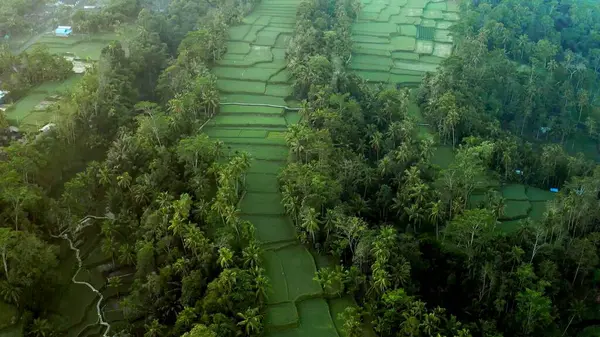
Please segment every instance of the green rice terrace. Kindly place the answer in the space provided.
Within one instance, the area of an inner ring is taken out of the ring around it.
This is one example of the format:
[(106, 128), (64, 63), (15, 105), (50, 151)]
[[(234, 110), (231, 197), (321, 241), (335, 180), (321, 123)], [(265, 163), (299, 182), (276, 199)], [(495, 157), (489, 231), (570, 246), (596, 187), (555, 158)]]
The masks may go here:
[(419, 84), (425, 72), (434, 71), (442, 60), (450, 55), (452, 51), (452, 38), (448, 29), (458, 18), (458, 2), (453, 0), (362, 0), (362, 7), (357, 19), (352, 28), (353, 52), (350, 68), (363, 78), (375, 83), (384, 83), (401, 84), (410, 86)]
[(295, 104), (286, 100), (291, 94), (290, 76), (286, 68), (285, 49), (294, 30), (295, 15), (299, 0), (264, 0), (240, 25), (230, 28), (227, 53), (214, 69), (221, 94), (221, 112), (208, 124), (206, 131), (209, 136), (224, 141), (231, 152), (247, 151), (253, 159), (247, 179), (247, 192), (241, 203), (241, 211), (244, 217), (255, 225), (257, 237), (264, 247), (265, 267), (271, 282), (271, 287), (266, 315), (266, 335), (279, 337), (306, 336), (334, 337), (341, 334), (341, 324), (336, 317), (352, 301), (348, 298), (326, 299), (320, 286), (313, 278), (317, 267), (314, 256), (297, 240), (294, 227), (284, 211), (278, 187), (277, 175), (286, 163), (288, 151), (284, 138), (287, 126), (298, 121), (299, 117), (296, 112), (283, 107)]
[(120, 41), (126, 46), (128, 40), (133, 37), (136, 32), (136, 27), (133, 25), (125, 25), (115, 32), (108, 32), (92, 34), (74, 34), (68, 37), (58, 37), (52, 33), (46, 33), (40, 37), (32, 44), (28, 48), (28, 50), (37, 45), (44, 45), (48, 47), (51, 53), (59, 55), (72, 56), (76, 59), (97, 61), (100, 57), (102, 49), (110, 42), (115, 40)]
[(56, 82), (48, 82), (34, 88), (25, 96), (9, 107), (5, 113), (10, 124), (19, 127), (21, 131), (30, 132), (36, 131), (47, 123), (55, 122), (59, 116), (52, 110), (47, 109), (59, 100), (61, 96), (76, 84), (80, 78), (80, 75), (73, 75), (64, 81)]

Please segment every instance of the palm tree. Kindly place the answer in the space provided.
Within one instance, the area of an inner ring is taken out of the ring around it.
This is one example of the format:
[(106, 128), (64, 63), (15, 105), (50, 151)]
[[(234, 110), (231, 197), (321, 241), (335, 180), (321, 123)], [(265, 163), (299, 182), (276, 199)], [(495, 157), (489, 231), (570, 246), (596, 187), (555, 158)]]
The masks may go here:
[(54, 333), (52, 325), (49, 323), (47, 319), (37, 318), (32, 322), (32, 324), (30, 328), (30, 334), (35, 337), (49, 337), (53, 335)]
[(383, 136), (381, 132), (379, 131), (375, 131), (370, 140), (370, 145), (375, 152), (376, 152), (376, 159), (379, 160), (379, 153), (381, 149), (381, 145), (383, 140)]
[(254, 268), (260, 264), (260, 258), (261, 252), (260, 248), (255, 242), (251, 242), (247, 247), (243, 249), (242, 253), (243, 257), (244, 265), (247, 268)]
[(144, 334), (144, 337), (158, 337), (163, 336), (164, 325), (163, 327), (156, 318), (149, 324), (145, 324), (144, 327), (146, 331)]
[(438, 200), (437, 202), (431, 202), (430, 204), (429, 221), (435, 225), (436, 237), (436, 239), (439, 239), (439, 224), (443, 217), (444, 207), (442, 200)]
[(126, 243), (120, 246), (118, 250), (119, 251), (119, 255), (118, 259), (120, 264), (121, 263), (127, 265), (134, 265), (135, 263), (136, 256), (135, 255), (134, 247)]
[(122, 285), (122, 278), (118, 276), (113, 276), (115, 277), (110, 277), (108, 280), (108, 286), (115, 289), (117, 294), (117, 299), (121, 298), (120, 297), (120, 294), (119, 289)]
[(255, 334), (259, 334), (262, 329), (262, 318), (260, 314), (258, 308), (249, 308), (243, 313), (237, 313), (241, 320), (238, 325), (243, 327), (245, 332), (248, 337)]
[(303, 228), (311, 235), (313, 243), (316, 243), (316, 234), (320, 229), (318, 220), (316, 212), (314, 208), (308, 208), (304, 207), (302, 211), (302, 222), (301, 227)]
[(233, 259), (233, 253), (229, 248), (225, 247), (221, 247), (218, 251), (219, 256), (218, 258), (218, 262), (221, 267), (221, 268), (225, 269), (229, 267), (232, 263)]

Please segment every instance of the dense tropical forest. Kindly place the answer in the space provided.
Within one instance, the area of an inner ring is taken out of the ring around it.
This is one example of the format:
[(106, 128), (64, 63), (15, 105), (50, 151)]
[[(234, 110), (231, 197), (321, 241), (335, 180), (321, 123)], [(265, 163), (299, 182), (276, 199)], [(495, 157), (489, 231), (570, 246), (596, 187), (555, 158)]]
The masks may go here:
[[(430, 336), (434, 337), (501, 336), (600, 336), (600, 168), (597, 163), (600, 150), (600, 4), (585, 0), (485, 0), (460, 2), (459, 19), (450, 28), (454, 45), (452, 53), (417, 86), (368, 81), (352, 71), (353, 26), (366, 2), (354, 0), (297, 0), (291, 30), (284, 21), (245, 34), (275, 31), (290, 34), (284, 45), (285, 63), (269, 80), (286, 70), (291, 89), (283, 106), (267, 103), (267, 87), (255, 96), (264, 101), (248, 103), (254, 110), (280, 108), (299, 122), (286, 122), (281, 142), (287, 158), (277, 177), (281, 206), (294, 227), (296, 237), (313, 256), (335, 261), (308, 272), (321, 291), (292, 301), (350, 299), (334, 320), (341, 328), (314, 330), (321, 336)], [(205, 131), (233, 104), (220, 65), (243, 68), (245, 60), (232, 50), (241, 46), (234, 36), (261, 2), (241, 0), (111, 0), (94, 12), (75, 10), (70, 17), (74, 29), (86, 34), (113, 31), (124, 21), (135, 25), (135, 37), (126, 47), (118, 41), (110, 42), (72, 90), (53, 107), (62, 116), (49, 132), (31, 134), (0, 148), (0, 337), (5, 326), (22, 326), (14, 336), (186, 336), (191, 337), (304, 336), (299, 328), (314, 323), (300, 309), (294, 324), (275, 326), (272, 306), (280, 282), (271, 273), (265, 250), (278, 242), (266, 244), (241, 207), (248, 192), (248, 173), (260, 158), (249, 151), (239, 151)], [(65, 79), (71, 74), (71, 63), (45, 47), (16, 53), (4, 44), (0, 50), (0, 89), (10, 91), (8, 99), (16, 101), (43, 82)], [(27, 20), (46, 2), (14, 0), (0, 3), (0, 32), (15, 33), (29, 29)], [(96, 298), (89, 312), (71, 312), (61, 299), (85, 282), (85, 291)], [(279, 132), (264, 116), (245, 133), (259, 132), (258, 128)], [(535, 202), (542, 206), (536, 217), (518, 208)], [(74, 324), (75, 316), (89, 314), (92, 324)], [(274, 52), (255, 64), (276, 62)], [(0, 128), (6, 129), (10, 123), (1, 111)], [(249, 56), (262, 50), (259, 44), (248, 47)], [(419, 1), (407, 0), (396, 6), (413, 5)]]

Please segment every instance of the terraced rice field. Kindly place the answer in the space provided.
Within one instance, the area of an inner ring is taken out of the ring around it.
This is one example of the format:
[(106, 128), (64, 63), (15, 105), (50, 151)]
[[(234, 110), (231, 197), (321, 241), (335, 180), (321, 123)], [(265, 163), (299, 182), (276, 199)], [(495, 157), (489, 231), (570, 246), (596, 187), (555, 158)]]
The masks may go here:
[[(222, 104), (219, 113), (207, 126), (205, 131), (209, 136), (224, 141), (232, 155), (237, 151), (247, 151), (253, 159), (247, 178), (247, 192), (240, 206), (243, 217), (255, 224), (257, 237), (263, 246), (265, 267), (271, 283), (267, 309), (265, 313), (266, 335), (274, 337), (298, 337), (303, 336), (326, 337), (336, 337), (340, 335), (320, 286), (313, 278), (317, 267), (314, 258), (304, 246), (297, 240), (294, 226), (284, 212), (278, 187), (277, 174), (285, 166), (289, 151), (283, 139), (288, 126), (299, 120), (296, 112), (282, 107), (294, 104), (288, 99), (291, 94), (290, 75), (286, 69), (285, 49), (294, 31), (296, 10), (301, 0), (263, 0), (254, 11), (239, 25), (229, 29), (228, 51), (213, 69), (218, 78)], [(336, 304), (336, 313), (343, 309), (344, 305)]]
[(458, 2), (454, 0), (362, 0), (362, 7), (357, 20), (352, 27), (353, 53), (350, 66), (358, 75), (371, 82), (378, 83), (389, 83), (394, 85), (417, 86), (426, 72), (435, 71), (438, 64), (452, 53), (452, 38), (448, 29), (458, 18)]
[(60, 96), (69, 91), (80, 79), (82, 75), (74, 75), (63, 81), (57, 82), (48, 82), (38, 86), (33, 89), (24, 97), (19, 100), (6, 111), (5, 113), (10, 124), (18, 127), (23, 131), (30, 132), (34, 132), (43, 126), (48, 123), (54, 122), (60, 117), (53, 112), (48, 111), (48, 107), (56, 102)]
[(121, 41), (126, 49), (128, 41), (136, 35), (136, 25), (128, 24), (122, 27), (115, 32), (111, 32), (99, 33), (90, 35), (86, 34), (75, 34), (67, 38), (61, 37), (57, 37), (52, 33), (47, 33), (39, 38), (36, 42), (27, 48), (28, 51), (36, 46), (43, 45), (47, 47), (51, 53), (59, 55), (68, 55), (73, 56), (77, 59), (89, 59), (93, 61), (99, 60), (102, 49), (114, 40)]
[[(537, 221), (542, 219), (545, 211), (547, 202), (554, 198), (554, 193), (530, 186), (519, 184), (509, 184), (498, 188), (505, 200), (504, 213), (500, 219), (501, 223), (500, 228), (504, 231), (511, 231), (517, 228), (521, 225), (521, 221), (527, 218)], [(479, 204), (485, 201), (485, 196), (480, 192), (473, 194), (470, 198), (470, 203), (473, 208)]]

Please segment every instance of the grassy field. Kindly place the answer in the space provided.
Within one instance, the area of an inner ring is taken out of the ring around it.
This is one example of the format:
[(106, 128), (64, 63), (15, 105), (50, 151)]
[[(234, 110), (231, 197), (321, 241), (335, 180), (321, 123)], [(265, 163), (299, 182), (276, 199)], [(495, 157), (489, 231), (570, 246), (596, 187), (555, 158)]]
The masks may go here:
[(88, 59), (94, 61), (99, 59), (102, 49), (110, 42), (116, 40), (121, 42), (126, 49), (129, 42), (136, 34), (136, 26), (131, 24), (129, 25), (124, 25), (115, 32), (111, 32), (92, 34), (74, 34), (67, 38), (57, 37), (52, 33), (48, 33), (38, 39), (35, 43), (30, 46), (27, 50), (39, 45), (46, 45), (52, 53), (60, 55), (71, 55), (78, 59)]
[(34, 88), (24, 97), (19, 100), (9, 107), (5, 113), (10, 124), (19, 127), (22, 131), (29, 132), (35, 132), (41, 127), (48, 123), (56, 121), (59, 116), (47, 110), (47, 107), (57, 101), (61, 95), (65, 94), (71, 88), (80, 81), (81, 75), (73, 75), (66, 80), (58, 82), (48, 82)]
[(441, 60), (449, 56), (452, 51), (452, 38), (449, 34), (448, 28), (458, 19), (458, 6), (455, 0), (440, 1), (422, 0), (362, 0), (362, 7), (357, 20), (352, 27), (353, 53), (350, 68), (358, 75), (372, 82), (389, 83), (393, 85), (417, 86), (425, 72), (434, 71)]
[[(223, 105), (219, 115), (214, 118), (205, 130), (208, 135), (225, 143), (231, 156), (237, 151), (244, 151), (250, 154), (252, 162), (247, 179), (247, 192), (240, 206), (243, 218), (252, 222), (256, 229), (256, 236), (263, 246), (265, 267), (271, 285), (265, 315), (266, 337), (310, 336), (319, 337), (338, 337), (339, 328), (335, 325), (330, 312), (330, 306), (320, 286), (313, 278), (316, 271), (316, 263), (309, 251), (297, 240), (294, 226), (282, 207), (277, 178), (289, 155), (284, 136), (288, 126), (300, 120), (296, 112), (274, 107), (244, 105), (249, 104), (267, 104), (292, 107), (290, 77), (286, 69), (285, 49), (294, 30), (296, 9), (301, 0), (264, 0), (241, 24), (229, 29), (228, 52), (213, 70), (217, 76), (222, 102), (237, 103), (242, 105)], [(335, 302), (336, 313), (345, 308), (346, 302)]]

